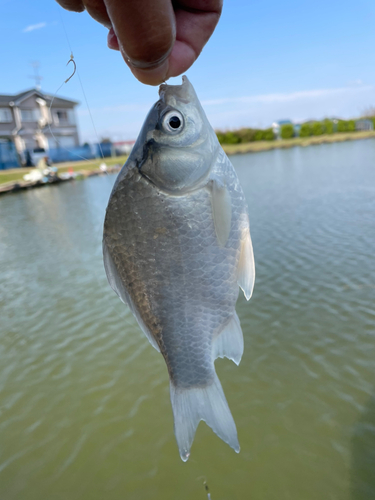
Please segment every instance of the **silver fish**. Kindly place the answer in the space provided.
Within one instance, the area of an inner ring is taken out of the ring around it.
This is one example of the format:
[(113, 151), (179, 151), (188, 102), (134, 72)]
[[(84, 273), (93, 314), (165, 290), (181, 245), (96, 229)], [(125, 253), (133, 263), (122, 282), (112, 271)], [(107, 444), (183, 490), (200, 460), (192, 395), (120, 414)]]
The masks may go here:
[(104, 226), (103, 248), (105, 269), (110, 285), (124, 303), (129, 306), (150, 343), (163, 355), (169, 372), (175, 435), (182, 460), (187, 461), (199, 421), (204, 420), (222, 440), (239, 452), (236, 427), (214, 367), (214, 359), (224, 356), (239, 364), (243, 351), (243, 336), (235, 307), (240, 285), (248, 301), (251, 297), (255, 276), (254, 261), (245, 198), (234, 169), (221, 147), (190, 82), (184, 75), (182, 86), (160, 85), (160, 98), (150, 110), (131, 154), (116, 180), (107, 208)]

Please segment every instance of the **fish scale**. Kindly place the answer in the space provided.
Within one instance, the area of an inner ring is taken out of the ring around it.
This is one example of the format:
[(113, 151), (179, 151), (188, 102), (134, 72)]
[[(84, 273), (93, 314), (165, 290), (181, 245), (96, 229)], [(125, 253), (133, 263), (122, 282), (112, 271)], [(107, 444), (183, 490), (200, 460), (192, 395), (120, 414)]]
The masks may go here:
[[(240, 284), (248, 297), (251, 293), (254, 279), (254, 269), (246, 203), (235, 171), (217, 141), (216, 137), (205, 116), (190, 82), (184, 77), (183, 86), (161, 86), (161, 98), (150, 112), (132, 153), (116, 181), (108, 205), (105, 219), (103, 245), (105, 267), (110, 284), (123, 301), (128, 304), (151, 343), (164, 357), (170, 378), (171, 398), (175, 421), (175, 432), (182, 460), (187, 460), (199, 420), (205, 420), (222, 439), (239, 451), (235, 425), (214, 368), (214, 359), (219, 356), (226, 356), (238, 363), (242, 355), (243, 339), (235, 309)], [(168, 134), (160, 135), (166, 118), (171, 114), (182, 122), (186, 130), (171, 131), (169, 145)]]

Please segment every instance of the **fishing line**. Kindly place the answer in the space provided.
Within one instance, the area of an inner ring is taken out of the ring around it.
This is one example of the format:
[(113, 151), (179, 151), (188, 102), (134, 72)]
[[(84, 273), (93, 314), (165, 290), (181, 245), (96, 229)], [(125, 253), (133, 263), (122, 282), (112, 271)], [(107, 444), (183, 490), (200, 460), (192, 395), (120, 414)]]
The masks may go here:
[[(96, 129), (88, 102), (79, 73), (74, 57), (72, 49), (63, 19), (60, 12), (59, 13), (60, 19), (71, 55), (67, 65), (72, 63), (74, 67), (72, 73), (58, 88), (52, 98), (49, 108), (50, 114), (52, 118), (51, 110), (52, 104), (60, 89), (77, 73), (81, 88), (91, 120), (98, 142), (102, 158), (104, 161), (104, 156)], [(119, 310), (112, 304), (112, 309), (121, 321), (123, 323), (127, 326), (134, 327), (134, 323), (127, 317), (125, 311), (130, 312), (130, 308), (122, 309), (120, 314)], [(96, 272), (91, 273), (98, 285), (101, 286), (100, 280)], [(78, 157), (84, 160), (89, 160), (73, 152), (66, 148), (61, 148), (72, 154), (74, 154)], [(74, 247), (73, 248), (77, 259), (82, 262), (82, 256), (78, 253)], [(54, 139), (57, 140), (53, 133), (49, 124), (48, 124), (50, 132)], [(108, 171), (104, 173), (108, 175)], [(65, 237), (67, 241), (69, 239)]]
[[(102, 160), (105, 160), (98, 133), (96, 128), (88, 101), (77, 66), (74, 57), (73, 52), (68, 35), (61, 13), (59, 12), (60, 19), (67, 42), (71, 54), (67, 66), (71, 61), (74, 66), (74, 70), (70, 77), (65, 80), (56, 91), (52, 98), (49, 108), (49, 113), (52, 118), (51, 109), (52, 105), (55, 98), (60, 89), (77, 73), (77, 75), (84, 98), (91, 122), (98, 144)], [(84, 160), (88, 160), (88, 159), (67, 149), (68, 148), (61, 148), (76, 156)], [(52, 131), (49, 122), (48, 124), (50, 133), (57, 143), (58, 142)]]
[[(52, 110), (51, 112), (52, 105), (57, 94), (62, 87), (73, 77), (76, 72), (77, 69), (73, 54), (71, 51), (71, 55), (67, 65), (71, 62), (73, 62), (74, 66), (74, 70), (70, 77), (65, 80), (56, 91), (52, 98), (52, 99), (49, 106), (49, 114), (52, 119)], [(88, 160), (88, 159), (80, 155), (75, 153), (68, 149), (64, 147), (62, 147), (62, 149), (84, 160)], [(58, 144), (58, 140), (57, 139), (53, 133), (51, 127), (51, 123), (49, 120), (48, 125), (48, 126), (50, 133), (55, 140), (57, 145)]]
[[(97, 139), (101, 154), (103, 160), (105, 158), (104, 157), (100, 142), (96, 128), (94, 122), (88, 102), (80, 76), (78, 69), (77, 70), (77, 74), (81, 89), (84, 96), (85, 101), (90, 117), (93, 128)], [(59, 10), (59, 14), (62, 25), (68, 45), (71, 53), (71, 58), (73, 55), (73, 53), (72, 49), (67, 32), (63, 19), (63, 18), (60, 11)]]

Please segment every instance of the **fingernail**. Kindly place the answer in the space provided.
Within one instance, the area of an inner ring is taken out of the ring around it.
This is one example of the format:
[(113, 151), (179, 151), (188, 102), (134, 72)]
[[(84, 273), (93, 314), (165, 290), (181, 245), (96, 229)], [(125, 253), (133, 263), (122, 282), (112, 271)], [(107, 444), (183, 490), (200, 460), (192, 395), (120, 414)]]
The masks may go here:
[(116, 35), (113, 29), (113, 27), (111, 27), (108, 33), (107, 38), (107, 44), (110, 49), (115, 50), (120, 50), (119, 43)]
[(150, 85), (158, 85), (166, 79), (169, 67), (169, 59), (163, 61), (160, 65), (156, 67), (146, 68), (142, 68), (136, 67), (130, 62), (128, 58), (124, 58), (136, 78), (143, 83)]
[(158, 59), (151, 62), (143, 61), (138, 61), (130, 58), (126, 56), (128, 61), (134, 68), (139, 69), (144, 69), (148, 70), (159, 67), (167, 60), (170, 54), (172, 47), (171, 49)]

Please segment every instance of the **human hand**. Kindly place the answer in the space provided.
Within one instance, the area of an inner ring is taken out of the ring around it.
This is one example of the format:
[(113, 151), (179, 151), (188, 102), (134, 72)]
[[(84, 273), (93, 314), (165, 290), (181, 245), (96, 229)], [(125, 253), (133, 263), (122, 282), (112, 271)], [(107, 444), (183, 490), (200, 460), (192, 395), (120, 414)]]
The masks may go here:
[(116, 50), (120, 50), (124, 59), (137, 79), (146, 84), (157, 85), (171, 77), (180, 75), (188, 69), (195, 61), (214, 30), (220, 17), (223, 0), (68, 0), (56, 0), (63, 8), (78, 12), (85, 10), (97, 21), (109, 29), (107, 42), (109, 47)]

